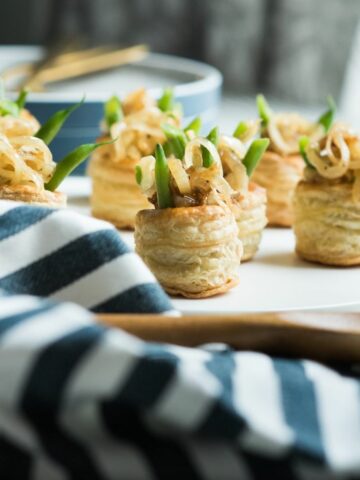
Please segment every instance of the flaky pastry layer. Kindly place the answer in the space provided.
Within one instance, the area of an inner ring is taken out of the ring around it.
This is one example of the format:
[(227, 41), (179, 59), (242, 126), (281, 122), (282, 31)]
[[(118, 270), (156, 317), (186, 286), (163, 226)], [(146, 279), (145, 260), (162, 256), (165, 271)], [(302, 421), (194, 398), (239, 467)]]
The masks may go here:
[(29, 185), (18, 185), (14, 186), (0, 186), (0, 199), (4, 200), (8, 200), (28, 203), (29, 204), (43, 206), (53, 208), (59, 208), (66, 207), (67, 199), (66, 195), (63, 192), (43, 190), (38, 189)]
[(261, 240), (263, 231), (267, 223), (266, 210), (266, 190), (252, 182), (249, 185), (249, 191), (245, 194), (239, 194), (237, 197), (233, 198), (233, 211), (238, 227), (239, 233), (239, 237), (243, 244), (244, 252), (242, 258), (242, 262), (249, 260), (255, 255), (259, 247)]
[(134, 170), (135, 166), (133, 163), (122, 162), (114, 163), (111, 157), (111, 150), (107, 149), (100, 149), (93, 156), (90, 161), (89, 168), (89, 174), (92, 178), (92, 191), (90, 202), (93, 215), (98, 218), (109, 221), (118, 228), (123, 228), (134, 229), (135, 225), (135, 217), (138, 211), (144, 209), (152, 207), (136, 183)]
[(309, 261), (338, 266), (360, 265), (360, 203), (353, 202), (352, 195), (352, 183), (325, 184), (308, 183), (303, 181), (297, 185), (294, 197), (294, 211), (295, 215), (294, 228), (296, 239), (296, 250), (299, 256)]
[(238, 267), (243, 251), (242, 244), (238, 237), (238, 229), (232, 212), (219, 206), (200, 206), (166, 209), (142, 210), (136, 215), (135, 243), (137, 251), (165, 289), (171, 294), (192, 298), (202, 298), (225, 292), (238, 283)]
[(267, 190), (267, 215), (269, 226), (277, 226), (288, 227), (292, 225), (294, 217), (293, 212), (293, 196), (296, 185), (302, 177), (304, 166), (304, 162), (300, 155), (282, 156), (274, 152), (266, 151), (252, 176), (252, 180)]

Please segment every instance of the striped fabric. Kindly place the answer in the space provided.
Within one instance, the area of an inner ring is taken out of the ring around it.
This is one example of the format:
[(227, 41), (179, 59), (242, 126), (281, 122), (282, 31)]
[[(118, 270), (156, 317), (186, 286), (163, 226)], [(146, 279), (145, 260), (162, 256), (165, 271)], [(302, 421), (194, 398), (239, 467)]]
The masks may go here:
[(170, 302), (149, 271), (142, 262), (121, 239), (117, 231), (109, 223), (89, 218), (68, 210), (58, 210), (29, 206), (12, 202), (0, 201), (0, 288), (12, 293), (44, 296), (61, 301), (73, 301), (88, 309), (105, 312), (150, 312), (161, 313), (172, 309)]
[[(144, 342), (121, 331), (100, 326), (88, 310), (67, 301), (72, 300), (94, 310), (106, 308), (110, 311), (159, 311), (172, 310), (168, 299), (143, 266), (107, 224), (83, 218), (69, 212), (56, 212), (0, 202), (0, 265), (2, 293), (0, 297), (0, 480), (11, 480), (178, 480), (214, 480), (327, 479), (360, 478), (360, 383), (355, 369), (337, 370), (309, 361), (280, 359), (253, 352), (234, 352), (225, 346), (211, 345), (193, 349)], [(88, 289), (95, 290), (91, 299), (87, 294)]]

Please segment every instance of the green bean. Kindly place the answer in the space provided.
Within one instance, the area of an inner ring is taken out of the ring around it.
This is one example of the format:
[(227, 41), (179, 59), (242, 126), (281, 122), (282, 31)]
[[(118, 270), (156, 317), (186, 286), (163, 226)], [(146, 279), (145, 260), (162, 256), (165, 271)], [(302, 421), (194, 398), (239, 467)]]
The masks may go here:
[(28, 90), (24, 89), (22, 89), (19, 93), (19, 94), (15, 102), (19, 110), (19, 113), (25, 106), (28, 93), (29, 93)]
[(260, 118), (262, 122), (262, 125), (266, 127), (268, 124), (270, 120), (272, 115), (272, 111), (266, 99), (265, 99), (264, 95), (260, 94), (256, 96), (256, 98), (258, 113)]
[(184, 129), (184, 132), (193, 131), (197, 136), (200, 133), (202, 125), (202, 121), (200, 117), (197, 117), (191, 121)]
[(3, 116), (10, 115), (16, 117), (18, 117), (19, 113), (19, 109), (18, 105), (14, 102), (6, 99), (4, 99), (0, 101), (0, 115)]
[(135, 168), (135, 178), (138, 185), (140, 186), (142, 181), (143, 175), (141, 167), (138, 164)]
[(24, 89), (20, 92), (16, 101), (12, 101), (5, 98), (4, 85), (1, 81), (0, 92), (0, 116), (10, 115), (16, 117), (18, 117), (25, 104), (28, 92)]
[(247, 175), (250, 177), (255, 169), (262, 156), (266, 150), (269, 144), (269, 139), (265, 138), (260, 138), (262, 139), (257, 139), (252, 142), (242, 162), (246, 169)]
[(173, 201), (170, 188), (170, 174), (167, 162), (163, 148), (160, 144), (157, 144), (155, 152), (155, 178), (157, 194), (157, 201), (159, 209), (166, 208), (173, 208)]
[(172, 110), (174, 105), (174, 96), (173, 89), (171, 88), (165, 88), (162, 95), (158, 100), (157, 104), (159, 109), (164, 112), (167, 112)]
[(157, 104), (159, 109), (165, 113), (167, 113), (169, 117), (173, 117), (173, 118), (177, 119), (183, 115), (183, 111), (182, 104), (178, 102), (174, 102), (174, 96), (173, 89), (169, 88), (164, 89), (163, 95), (159, 98)]
[(38, 131), (35, 135), (35, 137), (42, 139), (48, 146), (56, 136), (69, 116), (84, 103), (85, 97), (78, 103), (66, 109), (58, 111), (51, 117), (48, 120)]
[[(211, 154), (207, 148), (203, 146), (201, 146), (202, 155), (203, 161), (203, 167), (208, 168), (213, 164), (214, 160)], [(209, 133), (207, 137), (206, 138), (217, 147), (217, 146), (219, 142), (219, 129), (218, 127), (214, 127)]]
[(331, 126), (333, 122), (336, 112), (336, 105), (334, 100), (332, 96), (328, 96), (327, 98), (327, 102), (329, 109), (322, 115), (320, 117), (317, 123), (322, 125), (324, 128), (326, 133), (327, 133)]
[(114, 124), (121, 121), (123, 118), (123, 114), (121, 102), (119, 98), (115, 95), (114, 95), (105, 103), (104, 108), (104, 112), (105, 120), (106, 124), (109, 128)]
[(10, 115), (13, 116), (17, 117), (19, 113), (19, 109), (15, 102), (6, 99), (5, 94), (5, 85), (4, 81), (1, 77), (0, 80), (0, 116)]
[(247, 122), (241, 121), (237, 126), (233, 134), (233, 138), (234, 137), (241, 139), (242, 136), (247, 132), (248, 128)]
[(168, 156), (172, 153), (179, 159), (181, 160), (183, 159), (187, 142), (187, 137), (183, 130), (180, 129), (169, 124), (163, 124), (161, 127), (167, 139), (165, 149)]
[(111, 144), (116, 140), (111, 140), (113, 141), (90, 144), (85, 144), (78, 147), (71, 152), (67, 155), (60, 161), (57, 164), (53, 175), (49, 182), (45, 185), (45, 189), (51, 191), (55, 191), (62, 181), (96, 149), (104, 145)]
[(307, 155), (306, 150), (310, 142), (310, 140), (308, 137), (304, 136), (302, 136), (299, 140), (299, 150), (302, 157), (307, 167), (314, 169), (314, 167), (310, 162)]
[(173, 153), (176, 157), (174, 150), (174, 149), (170, 141), (168, 139), (163, 145), (164, 152), (166, 157), (168, 157), (172, 155)]

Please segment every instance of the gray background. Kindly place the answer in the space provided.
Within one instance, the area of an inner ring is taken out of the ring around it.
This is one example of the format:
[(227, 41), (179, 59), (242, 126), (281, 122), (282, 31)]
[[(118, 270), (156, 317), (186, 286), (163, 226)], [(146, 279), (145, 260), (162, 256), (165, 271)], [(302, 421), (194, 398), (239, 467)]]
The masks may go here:
[(154, 51), (167, 52), (207, 61), (219, 67), (224, 74), (227, 88), (243, 95), (261, 90), (283, 99), (305, 103), (320, 102), (329, 93), (351, 106), (359, 94), (360, 76), (360, 42), (356, 42), (356, 34), (360, 17), (360, 0), (1, 0), (1, 16), (0, 43), (31, 43), (50, 44), (69, 37), (80, 38), (85, 44), (94, 45), (107, 43), (126, 44), (148, 42)]

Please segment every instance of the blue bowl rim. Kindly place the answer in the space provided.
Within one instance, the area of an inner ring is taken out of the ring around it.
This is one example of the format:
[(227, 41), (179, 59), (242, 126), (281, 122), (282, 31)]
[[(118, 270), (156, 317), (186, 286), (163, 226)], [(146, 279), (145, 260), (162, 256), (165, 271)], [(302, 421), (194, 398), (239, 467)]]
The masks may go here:
[[(223, 79), (222, 75), (219, 70), (212, 66), (205, 63), (190, 59), (171, 55), (155, 53), (149, 53), (151, 54), (139, 63), (141, 65), (155, 67), (159, 69), (175, 71), (186, 73), (199, 77), (200, 79), (175, 86), (174, 91), (176, 97), (186, 97), (195, 95), (201, 93), (209, 92), (220, 89), (222, 85)], [(44, 92), (42, 93), (29, 93), (28, 100), (29, 103), (52, 103), (73, 102), (79, 100), (79, 93), (59, 92)], [(22, 61), (36, 60), (41, 58), (43, 48), (36, 46), (15, 46), (10, 46), (0, 47), (0, 55), (7, 49), (12, 56), (16, 57), (16, 52), (21, 53), (23, 57)], [(90, 92), (86, 91), (86, 103), (103, 103), (109, 97), (109, 93)], [(161, 95), (162, 88), (149, 88), (150, 93), (156, 98)], [(115, 93), (121, 95), (127, 92), (123, 90)]]

